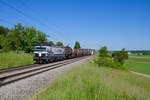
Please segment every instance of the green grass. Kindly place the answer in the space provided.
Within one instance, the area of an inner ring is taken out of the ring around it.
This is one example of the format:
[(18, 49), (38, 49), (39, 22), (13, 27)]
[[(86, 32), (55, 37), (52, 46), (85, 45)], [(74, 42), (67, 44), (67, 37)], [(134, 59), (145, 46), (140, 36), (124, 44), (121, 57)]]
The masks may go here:
[(41, 91), (38, 95), (36, 95), (31, 99), (38, 100), (150, 100), (150, 87), (149, 82), (150, 84), (150, 79), (141, 76), (135, 75), (129, 72), (125, 71), (118, 70), (106, 67), (99, 67), (96, 65), (91, 63), (88, 63), (84, 64), (79, 67), (74, 68), (63, 76), (61, 76), (45, 89)]
[(0, 53), (0, 69), (11, 68), (11, 67), (22, 66), (32, 64), (34, 63), (33, 59), (33, 55), (29, 54), (28, 54), (21, 52), (18, 54), (17, 54), (14, 52), (2, 52), (4, 53)]
[(141, 57), (150, 57), (150, 55), (140, 55), (130, 54), (130, 56)]
[(150, 64), (150, 58), (138, 58), (133, 57), (129, 58), (129, 60), (141, 62), (149, 62)]
[(127, 62), (126, 60), (125, 66), (131, 70), (134, 71), (141, 73), (148, 74), (150, 75), (150, 63), (142, 63), (129, 60)]
[(125, 66), (131, 70), (134, 71), (141, 73), (148, 74), (150, 75), (150, 58), (145, 56), (129, 56), (129, 59), (126, 61)]

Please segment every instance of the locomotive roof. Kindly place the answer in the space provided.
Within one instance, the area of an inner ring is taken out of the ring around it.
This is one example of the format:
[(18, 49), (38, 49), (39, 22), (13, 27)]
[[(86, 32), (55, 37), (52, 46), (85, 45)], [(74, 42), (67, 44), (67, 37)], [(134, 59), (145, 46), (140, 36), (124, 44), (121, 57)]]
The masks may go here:
[(44, 43), (39, 43), (34, 46), (52, 46), (50, 44)]
[(45, 43), (39, 43), (34, 46), (49, 46), (59, 48), (65, 48), (62, 46), (52, 45)]

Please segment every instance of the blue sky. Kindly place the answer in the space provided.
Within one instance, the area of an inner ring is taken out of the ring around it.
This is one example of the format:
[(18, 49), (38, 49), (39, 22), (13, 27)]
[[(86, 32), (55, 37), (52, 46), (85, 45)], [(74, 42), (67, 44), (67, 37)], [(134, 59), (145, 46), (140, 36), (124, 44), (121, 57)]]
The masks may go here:
[[(9, 28), (12, 28), (15, 23), (21, 23), (25, 26), (33, 26), (49, 35), (49, 40), (55, 41), (61, 41), (65, 44), (69, 44), (74, 47), (74, 41), (80, 41), (82, 48), (93, 48), (98, 49), (106, 44), (109, 50), (118, 50), (124, 48), (131, 50), (141, 49), (145, 50), (150, 49), (149, 43), (150, 43), (150, 0), (0, 0), (0, 24)], [(15, 8), (11, 8), (1, 2), (4, 1)], [(23, 13), (19, 13), (16, 9), (22, 12)]]

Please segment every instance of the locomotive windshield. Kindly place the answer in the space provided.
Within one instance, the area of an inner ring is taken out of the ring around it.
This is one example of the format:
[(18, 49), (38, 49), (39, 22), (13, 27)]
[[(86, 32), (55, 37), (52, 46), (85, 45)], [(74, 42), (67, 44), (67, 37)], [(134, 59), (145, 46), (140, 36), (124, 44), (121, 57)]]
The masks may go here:
[(46, 51), (46, 47), (35, 47), (34, 51)]

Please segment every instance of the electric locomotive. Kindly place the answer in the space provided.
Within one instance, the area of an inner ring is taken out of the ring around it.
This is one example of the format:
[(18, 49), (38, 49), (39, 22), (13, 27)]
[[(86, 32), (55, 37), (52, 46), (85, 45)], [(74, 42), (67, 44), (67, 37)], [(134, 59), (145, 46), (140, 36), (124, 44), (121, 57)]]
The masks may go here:
[(50, 45), (48, 44), (36, 44), (34, 50), (34, 61), (36, 61), (38, 63), (47, 63), (55, 61), (63, 60), (65, 57), (64, 51), (64, 47)]

